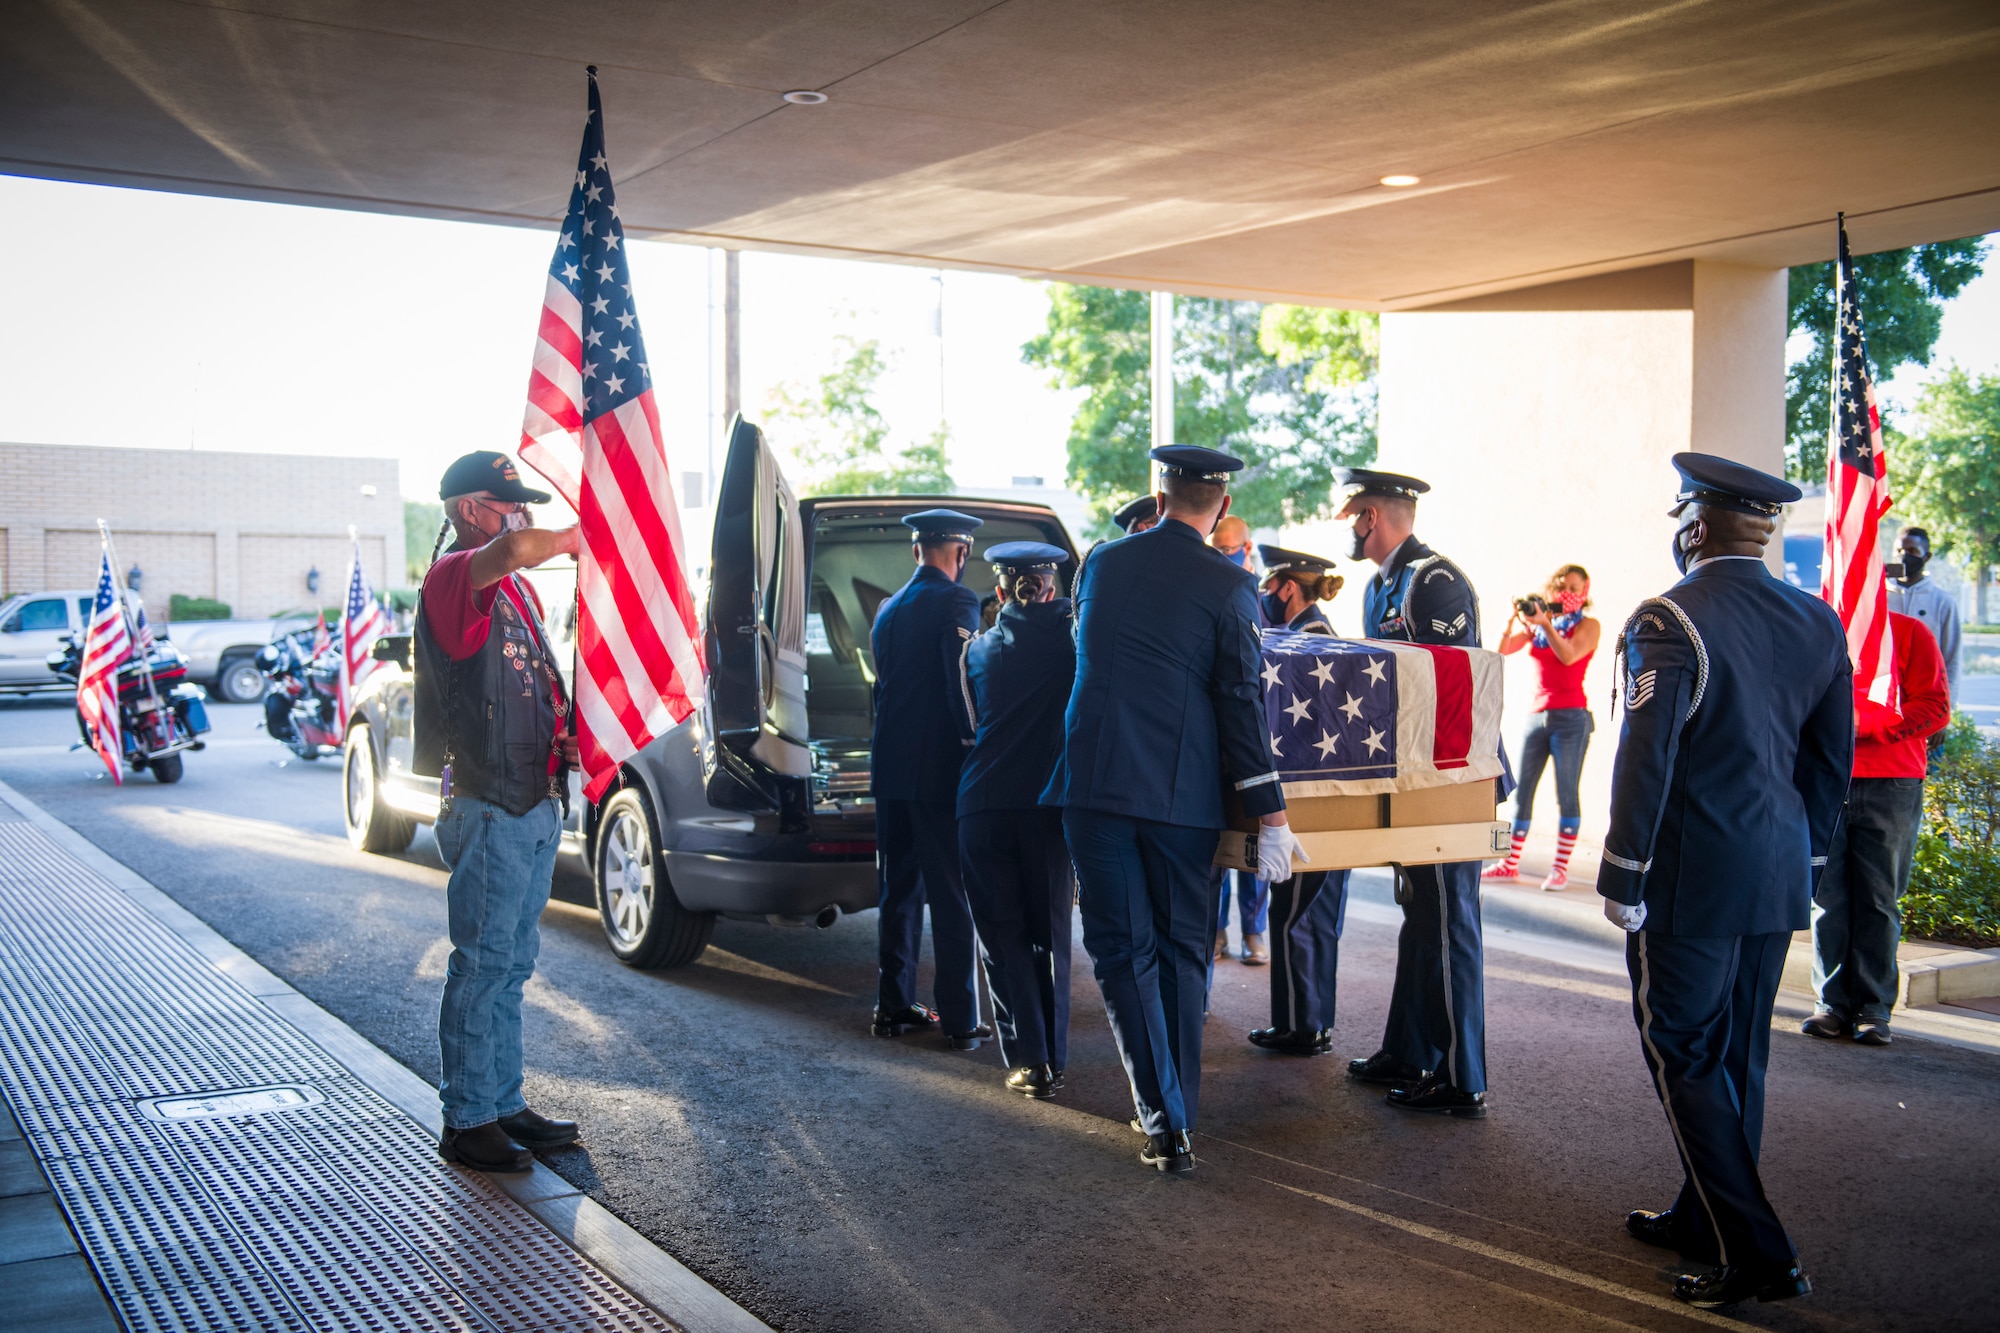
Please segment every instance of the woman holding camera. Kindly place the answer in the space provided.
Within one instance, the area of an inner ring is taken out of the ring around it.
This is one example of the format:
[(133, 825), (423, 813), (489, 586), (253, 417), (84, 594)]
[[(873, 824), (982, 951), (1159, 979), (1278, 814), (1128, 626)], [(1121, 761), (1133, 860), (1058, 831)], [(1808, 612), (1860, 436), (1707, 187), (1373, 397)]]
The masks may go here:
[(1594, 722), (1587, 705), (1583, 678), (1602, 634), (1599, 621), (1583, 614), (1589, 605), (1589, 576), (1582, 566), (1569, 563), (1552, 575), (1544, 595), (1517, 599), (1497, 650), (1505, 656), (1527, 648), (1537, 677), (1534, 707), (1522, 744), (1510, 851), (1505, 859), (1482, 873), (1485, 880), (1517, 880), (1521, 854), (1530, 826), (1535, 794), (1545, 767), (1553, 759), (1560, 815), (1557, 854), (1542, 889), (1558, 892), (1568, 886), (1567, 866), (1581, 826), (1580, 775)]

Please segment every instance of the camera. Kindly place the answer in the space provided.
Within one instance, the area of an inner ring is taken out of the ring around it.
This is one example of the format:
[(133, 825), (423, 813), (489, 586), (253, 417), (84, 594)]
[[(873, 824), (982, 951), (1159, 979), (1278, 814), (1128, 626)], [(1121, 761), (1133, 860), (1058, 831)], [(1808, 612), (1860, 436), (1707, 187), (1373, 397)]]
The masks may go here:
[(1551, 609), (1547, 601), (1541, 595), (1531, 594), (1525, 597), (1515, 599), (1513, 604), (1516, 612), (1523, 616), (1530, 616), (1547, 612)]

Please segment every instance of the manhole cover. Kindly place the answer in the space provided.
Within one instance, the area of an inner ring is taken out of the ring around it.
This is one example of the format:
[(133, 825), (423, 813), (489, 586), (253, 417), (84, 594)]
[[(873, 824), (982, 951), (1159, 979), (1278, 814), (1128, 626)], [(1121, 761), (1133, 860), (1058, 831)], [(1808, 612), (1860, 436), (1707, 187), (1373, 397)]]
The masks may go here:
[(154, 1121), (168, 1123), (191, 1120), (237, 1116), (292, 1110), (321, 1103), (326, 1099), (317, 1089), (303, 1085), (273, 1085), (264, 1087), (228, 1090), (209, 1093), (146, 1099), (138, 1102), (142, 1113)]

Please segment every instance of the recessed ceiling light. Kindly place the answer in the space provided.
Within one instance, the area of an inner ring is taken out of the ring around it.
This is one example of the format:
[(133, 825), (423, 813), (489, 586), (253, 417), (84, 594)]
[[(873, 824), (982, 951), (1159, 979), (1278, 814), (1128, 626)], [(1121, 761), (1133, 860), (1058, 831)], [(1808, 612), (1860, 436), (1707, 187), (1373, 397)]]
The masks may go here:
[(813, 90), (795, 90), (783, 93), (782, 98), (785, 102), (797, 105), (818, 105), (828, 102), (827, 94)]
[(1380, 178), (1380, 184), (1387, 187), (1397, 188), (1413, 186), (1419, 183), (1420, 178), (1414, 175), (1402, 174), (1394, 174)]

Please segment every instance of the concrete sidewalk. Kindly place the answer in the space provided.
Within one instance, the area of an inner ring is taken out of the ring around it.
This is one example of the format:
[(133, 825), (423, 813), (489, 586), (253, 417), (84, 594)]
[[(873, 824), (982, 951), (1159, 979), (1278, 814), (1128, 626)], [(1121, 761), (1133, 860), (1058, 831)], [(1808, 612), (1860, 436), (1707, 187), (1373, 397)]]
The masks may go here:
[(0, 1091), (14, 1114), (0, 1113), (0, 1276), (9, 1294), (9, 1330), (103, 1329), (163, 1329), (683, 1330), (746, 1333), (766, 1327), (547, 1169), (492, 1179), (438, 1162), (436, 1092), (86, 841), (0, 785)]

